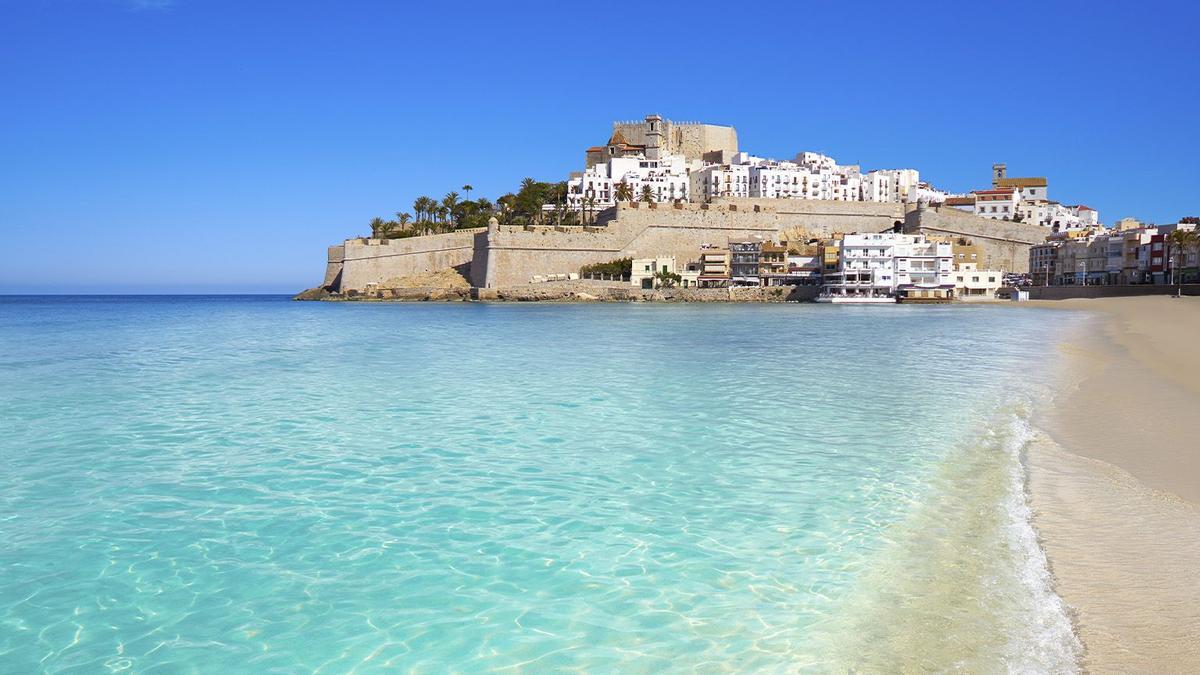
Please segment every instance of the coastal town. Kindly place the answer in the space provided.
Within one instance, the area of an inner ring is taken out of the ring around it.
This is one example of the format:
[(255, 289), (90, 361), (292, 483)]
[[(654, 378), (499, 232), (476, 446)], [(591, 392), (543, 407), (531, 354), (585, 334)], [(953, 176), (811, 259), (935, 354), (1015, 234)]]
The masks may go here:
[(519, 192), (495, 200), (420, 197), (413, 203), (417, 216), (398, 212), (395, 220), (373, 219), (371, 236), (352, 238), (330, 248), (325, 281), (312, 295), (332, 299), (408, 297), (396, 289), (419, 287), (432, 276), (454, 280), (483, 299), (538, 288), (534, 297), (586, 297), (599, 283), (641, 291), (770, 288), (790, 290), (768, 296), (836, 303), (933, 303), (1023, 298), (1031, 289), (1070, 286), (1167, 286), (1200, 283), (1200, 217), (1181, 217), (1177, 222), (1152, 224), (1128, 216), (1107, 226), (1090, 205), (1052, 200), (1046, 176), (1009, 176), (1006, 164), (993, 164), (990, 184), (967, 192), (949, 192), (924, 179), (916, 168), (865, 170), (820, 153), (801, 151), (788, 161), (761, 157), (740, 150), (734, 127), (672, 120), (650, 114), (642, 120), (615, 122), (606, 142), (583, 150), (583, 169), (554, 184), (525, 179)]

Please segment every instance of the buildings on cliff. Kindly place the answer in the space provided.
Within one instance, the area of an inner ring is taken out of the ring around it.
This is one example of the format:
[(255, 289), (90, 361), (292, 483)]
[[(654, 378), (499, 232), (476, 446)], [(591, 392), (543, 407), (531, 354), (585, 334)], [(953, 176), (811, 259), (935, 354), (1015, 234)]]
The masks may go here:
[(912, 169), (876, 170), (863, 173), (858, 165), (839, 165), (832, 157), (812, 152), (800, 152), (792, 160), (784, 161), (755, 156), (738, 150), (736, 132), (730, 127), (692, 123), (676, 123), (651, 114), (641, 122), (617, 122), (606, 144), (586, 149), (584, 171), (572, 174), (568, 180), (568, 208), (577, 211), (609, 208), (619, 201), (640, 201), (660, 203), (695, 201), (700, 202), (724, 197), (913, 203), (921, 200), (931, 203), (941, 202), (946, 194), (920, 181), (919, 171)]
[(1006, 164), (994, 164), (992, 187), (967, 194), (948, 197), (944, 202), (949, 206), (991, 219), (1036, 224), (1050, 229), (1054, 232), (1089, 228), (1099, 226), (1099, 215), (1097, 211), (1083, 204), (1067, 205), (1048, 199), (1048, 180), (1044, 177), (1008, 177)]
[(696, 123), (676, 123), (651, 114), (642, 122), (616, 122), (606, 144), (585, 150), (585, 169), (569, 176), (567, 207), (574, 211), (602, 210), (622, 201), (640, 201), (653, 203), (706, 202), (720, 198), (757, 198), (888, 203), (944, 204), (989, 219), (1037, 224), (1058, 231), (1091, 227), (1099, 224), (1098, 213), (1084, 204), (1066, 205), (1049, 199), (1046, 177), (1008, 177), (1006, 164), (994, 164), (992, 187), (952, 196), (921, 180), (917, 169), (880, 169), (863, 172), (859, 165), (839, 165), (832, 157), (814, 152), (800, 152), (791, 160), (768, 159), (739, 150), (734, 128)]

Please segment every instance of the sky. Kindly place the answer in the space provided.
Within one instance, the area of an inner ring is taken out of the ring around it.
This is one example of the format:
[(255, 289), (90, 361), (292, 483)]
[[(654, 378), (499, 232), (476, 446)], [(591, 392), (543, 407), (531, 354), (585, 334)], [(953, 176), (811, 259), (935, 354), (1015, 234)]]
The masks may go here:
[(1200, 56), (1194, 45), (1200, 10), (1194, 3), (1007, 2), (1003, 3), (781, 2), (528, 3), (187, 0), (0, 0), (0, 293), (290, 293), (321, 282), (327, 245), (367, 232), (370, 218), (411, 210), (413, 198), (474, 186), (473, 196), (495, 197), (515, 189), (523, 177), (557, 181), (582, 168), (584, 147), (606, 141), (613, 121), (649, 115), (736, 126), (742, 150), (780, 159), (811, 149), (869, 168), (918, 168), (923, 179), (951, 192), (987, 188), (993, 162), (1007, 162), (1010, 175), (1047, 175), (1051, 199), (1093, 206), (1107, 224), (1127, 215), (1161, 223), (1200, 213)]

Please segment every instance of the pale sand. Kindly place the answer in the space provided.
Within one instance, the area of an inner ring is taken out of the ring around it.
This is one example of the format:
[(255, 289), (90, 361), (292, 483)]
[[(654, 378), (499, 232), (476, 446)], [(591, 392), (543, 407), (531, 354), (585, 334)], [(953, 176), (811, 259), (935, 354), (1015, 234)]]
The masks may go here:
[(1200, 672), (1200, 298), (1139, 297), (1040, 303), (1036, 305), (1092, 311), (1095, 317), (1087, 330), (1064, 343), (1066, 388), (1036, 421), (1045, 432), (1028, 451), (1031, 497), (1037, 526), (1062, 598), (1072, 607), (1077, 630), (1086, 650), (1082, 666), (1091, 672), (1166, 673)]

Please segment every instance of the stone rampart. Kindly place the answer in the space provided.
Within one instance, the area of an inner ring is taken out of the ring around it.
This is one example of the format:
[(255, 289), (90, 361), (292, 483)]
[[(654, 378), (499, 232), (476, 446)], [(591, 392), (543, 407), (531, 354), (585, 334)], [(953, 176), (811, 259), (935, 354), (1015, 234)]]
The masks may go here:
[[(330, 247), (326, 276), (327, 286), (333, 284), (332, 278), (341, 278), (332, 289), (342, 292), (362, 290), (370, 283), (379, 283), (393, 278), (411, 276), (455, 268), (463, 271), (470, 265), (474, 252), (474, 241), (477, 230), (462, 230), (449, 233), (399, 239), (350, 239), (340, 246)], [(334, 260), (340, 247), (340, 270)]]
[(904, 232), (950, 237), (966, 237), (982, 247), (984, 260), (980, 267), (1015, 272), (1028, 272), (1029, 249), (1031, 245), (1043, 242), (1049, 230), (1043, 226), (984, 218), (949, 207), (916, 208), (905, 215)]
[(766, 199), (727, 199), (708, 204), (657, 205), (653, 208), (646, 204), (619, 204), (604, 227), (570, 229), (501, 227), (477, 236), (471, 284), (485, 289), (528, 283), (533, 276), (576, 273), (584, 265), (628, 257), (674, 256), (680, 264), (696, 258), (702, 245), (724, 246), (730, 239), (754, 237), (776, 239), (781, 231), (803, 226), (813, 236), (825, 236), (836, 232), (883, 231), (904, 220), (904, 208), (902, 204)]
[(329, 249), (324, 286), (340, 292), (365, 289), (367, 284), (454, 268), (469, 274), (472, 286), (483, 288), (510, 287), (529, 283), (534, 276), (577, 273), (582, 266), (627, 257), (674, 256), (680, 264), (695, 259), (703, 245), (725, 246), (729, 239), (749, 238), (778, 239), (781, 232), (801, 227), (814, 237), (839, 233), (887, 231), (900, 222), (907, 231), (935, 235), (968, 237), (982, 245), (985, 254), (984, 267), (1026, 272), (1029, 246), (1045, 239), (1044, 227), (984, 219), (952, 209), (917, 209), (896, 203), (727, 198), (708, 204), (621, 204), (605, 213), (598, 227), (500, 227), (394, 240), (352, 239)]
[(340, 288), (344, 259), (344, 244), (341, 244), (328, 247), (327, 254), (327, 265), (324, 279), (320, 287), (327, 289), (338, 289)]

